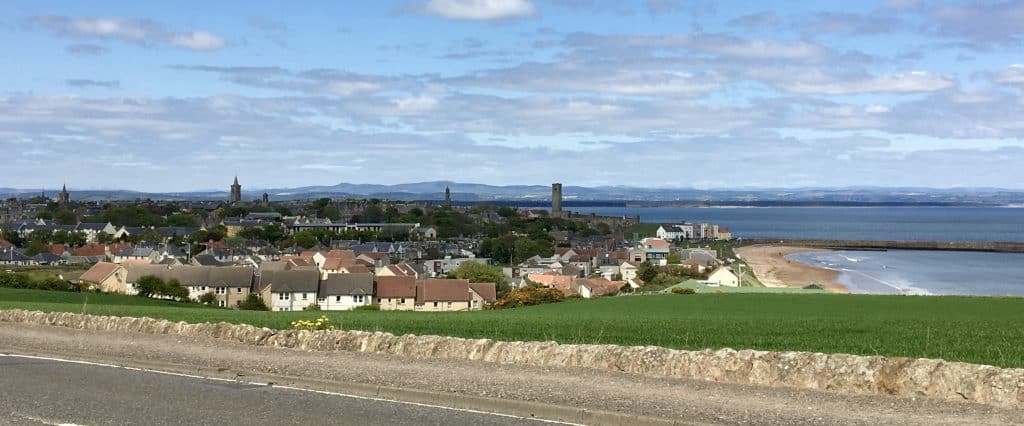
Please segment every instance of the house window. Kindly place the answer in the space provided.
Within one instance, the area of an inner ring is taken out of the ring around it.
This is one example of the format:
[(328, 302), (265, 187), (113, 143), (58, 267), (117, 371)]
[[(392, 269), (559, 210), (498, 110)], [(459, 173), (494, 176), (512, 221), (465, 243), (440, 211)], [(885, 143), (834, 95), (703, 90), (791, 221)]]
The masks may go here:
[(289, 300), (290, 298), (290, 293), (279, 293), (279, 300)]
[(434, 301), (436, 302), (433, 302), (433, 307), (436, 308), (438, 307), (438, 302)]
[(307, 300), (308, 296), (308, 294), (306, 293), (302, 293), (302, 300)]
[(240, 293), (242, 292), (242, 288), (241, 287), (237, 287), (239, 288), (236, 288), (236, 293)]
[(341, 302), (341, 296), (339, 295), (338, 294), (335, 298), (335, 302)]
[(222, 300), (218, 301), (218, 306), (220, 307), (224, 307), (226, 306), (226, 302)]
[(452, 302), (447, 302), (447, 307), (450, 308), (452, 307)]
[[(378, 298), (377, 301), (378, 304), (381, 304), (382, 300), (381, 298)], [(390, 298), (388, 301), (390, 302)]]
[(318, 298), (318, 303), (324, 303), (326, 302), (326, 298)]
[(405, 298), (400, 298), (399, 300), (399, 304), (405, 304)]
[(353, 296), (353, 298), (356, 303), (363, 303), (364, 301), (364, 296), (362, 295), (357, 295)]
[(216, 287), (215, 290), (216, 290), (216, 294), (226, 294), (226, 287)]
[(206, 286), (202, 286), (200, 289), (202, 290), (200, 291), (206, 291), (207, 289), (207, 287)]

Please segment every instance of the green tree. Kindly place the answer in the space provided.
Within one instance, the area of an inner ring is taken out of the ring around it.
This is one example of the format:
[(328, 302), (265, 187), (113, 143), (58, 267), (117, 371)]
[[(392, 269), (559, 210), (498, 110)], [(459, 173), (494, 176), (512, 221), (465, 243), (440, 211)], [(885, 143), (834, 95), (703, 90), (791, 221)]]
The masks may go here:
[(54, 212), (53, 217), (53, 221), (58, 224), (65, 225), (75, 225), (78, 223), (78, 219), (76, 215), (71, 211), (66, 209), (59, 209)]
[(135, 287), (138, 296), (145, 297), (152, 297), (159, 294), (166, 284), (158, 277), (149, 275), (138, 278), (135, 283)]
[(291, 240), (294, 245), (300, 246), (307, 249), (312, 247), (316, 245), (318, 241), (316, 234), (312, 231), (308, 230), (303, 230), (295, 233), (291, 236)]
[(217, 301), (216, 295), (211, 291), (206, 292), (200, 295), (197, 301), (202, 304), (209, 305), (216, 305)]
[(643, 262), (638, 268), (637, 273), (637, 277), (644, 281), (645, 283), (652, 282), (656, 279), (659, 274), (659, 269), (655, 266), (648, 262)]
[(268, 311), (270, 310), (264, 302), (258, 295), (254, 293), (250, 293), (245, 300), (239, 303), (238, 308), (242, 310), (251, 310)]
[(189, 214), (174, 214), (167, 216), (165, 222), (166, 226), (185, 227), (190, 227), (197, 226), (197, 221), (196, 223), (195, 217)]
[(679, 255), (675, 253), (671, 253), (667, 256), (666, 260), (668, 264), (679, 264), (681, 263), (681, 259)]
[(463, 263), (449, 274), (454, 278), (461, 279), (467, 279), (472, 283), (495, 283), (498, 297), (503, 297), (510, 289), (506, 281), (501, 268), (483, 263), (467, 261)]

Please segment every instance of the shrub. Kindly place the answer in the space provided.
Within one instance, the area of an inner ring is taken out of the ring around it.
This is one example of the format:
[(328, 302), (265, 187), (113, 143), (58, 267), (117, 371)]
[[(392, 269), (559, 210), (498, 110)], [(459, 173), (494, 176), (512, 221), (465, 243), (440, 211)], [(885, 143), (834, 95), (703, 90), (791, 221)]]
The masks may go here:
[(315, 320), (297, 320), (291, 322), (291, 327), (298, 330), (321, 331), (335, 330), (335, 326), (331, 323), (330, 319), (322, 315)]
[(313, 303), (302, 309), (305, 311), (319, 311), (322, 309), (321, 308), (317, 303)]
[(358, 306), (353, 309), (355, 311), (380, 311), (380, 305), (378, 304), (369, 304), (371, 305), (366, 305)]
[(215, 295), (211, 290), (199, 296), (197, 302), (208, 305), (213, 305), (217, 303), (217, 299)]
[(249, 310), (268, 311), (270, 310), (264, 302), (261, 297), (254, 293), (250, 293), (246, 298), (246, 299), (238, 304), (238, 309), (243, 310)]
[(565, 298), (563, 294), (560, 290), (549, 288), (545, 288), (538, 285), (530, 285), (510, 291), (508, 294), (491, 304), (487, 305), (486, 309), (497, 309), (510, 308), (556, 302), (563, 300)]
[(671, 292), (675, 294), (682, 294), (686, 295), (691, 294), (695, 294), (696, 292), (693, 288), (685, 287), (675, 287), (673, 288), (672, 288)]

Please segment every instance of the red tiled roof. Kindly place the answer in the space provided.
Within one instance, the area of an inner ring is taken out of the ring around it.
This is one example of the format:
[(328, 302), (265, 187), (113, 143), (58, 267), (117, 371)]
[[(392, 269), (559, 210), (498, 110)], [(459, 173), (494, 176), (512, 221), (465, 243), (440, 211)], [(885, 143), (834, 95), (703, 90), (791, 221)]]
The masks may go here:
[(340, 270), (346, 267), (355, 265), (354, 260), (340, 257), (329, 257), (325, 259), (322, 269), (326, 271)]
[(377, 298), (415, 298), (417, 294), (416, 288), (417, 284), (415, 277), (395, 276), (375, 277)]
[(496, 299), (496, 285), (493, 283), (470, 283), (469, 286), (473, 291), (482, 297), (485, 301), (490, 302), (494, 302)]
[(100, 283), (116, 271), (116, 270), (122, 266), (112, 263), (104, 262), (99, 262), (93, 266), (79, 277), (79, 281), (85, 281), (95, 283)]
[(323, 255), (328, 259), (337, 258), (349, 260), (354, 260), (355, 256), (354, 252), (351, 250), (345, 250), (333, 249)]
[(469, 281), (460, 279), (428, 279), (417, 282), (417, 294), (416, 299), (417, 303), (432, 302), (462, 302), (470, 300), (469, 287)]
[(50, 253), (55, 254), (53, 255), (61, 256), (64, 254), (65, 250), (65, 245), (63, 244), (50, 244), (49, 249)]
[(13, 244), (1, 238), (0, 239), (0, 247), (6, 248), (10, 247), (13, 247)]
[(75, 256), (105, 256), (105, 246), (100, 244), (88, 244), (83, 246), (73, 249), (72, 254)]

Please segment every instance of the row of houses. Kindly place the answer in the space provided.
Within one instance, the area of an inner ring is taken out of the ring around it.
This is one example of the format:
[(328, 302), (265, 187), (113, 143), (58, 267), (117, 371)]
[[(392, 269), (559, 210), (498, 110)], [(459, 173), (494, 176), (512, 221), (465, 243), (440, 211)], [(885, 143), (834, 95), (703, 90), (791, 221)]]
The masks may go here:
[(137, 294), (136, 284), (142, 277), (151, 276), (167, 281), (175, 280), (188, 290), (190, 298), (197, 299), (207, 293), (212, 293), (219, 307), (235, 307), (252, 294), (257, 294), (272, 311), (295, 311), (307, 309), (315, 304), (322, 310), (347, 310), (376, 303), (383, 310), (438, 311), (454, 311), (477, 310), (497, 299), (495, 283), (471, 283), (467, 280), (445, 279), (420, 279), (414, 276), (376, 276), (368, 272), (322, 275), (317, 269), (305, 267), (290, 269), (257, 270), (241, 267), (217, 267), (186, 265), (175, 266), (130, 264), (124, 265), (100, 261), (77, 279), (92, 284), (100, 291), (124, 294)]
[(692, 223), (684, 222), (680, 224), (664, 224), (660, 225), (656, 232), (656, 236), (661, 239), (672, 241), (695, 240), (731, 240), (732, 236), (731, 231), (727, 228), (713, 224), (703, 223)]

